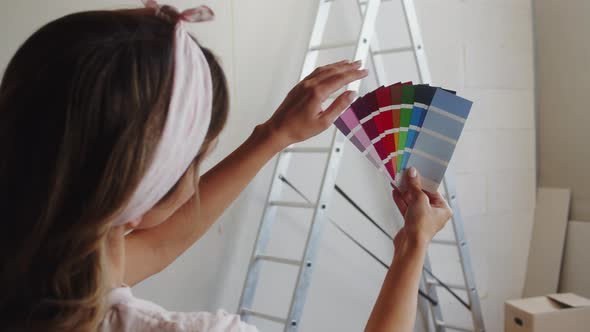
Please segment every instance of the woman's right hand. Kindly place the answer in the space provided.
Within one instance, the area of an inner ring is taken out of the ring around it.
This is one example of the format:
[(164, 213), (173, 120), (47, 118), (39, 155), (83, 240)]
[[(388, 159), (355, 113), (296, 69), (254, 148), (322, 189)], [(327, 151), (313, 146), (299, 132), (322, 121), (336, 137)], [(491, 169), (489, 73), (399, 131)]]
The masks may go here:
[(445, 200), (439, 192), (433, 193), (423, 191), (422, 189), (420, 176), (415, 168), (410, 168), (404, 174), (408, 189), (403, 193), (394, 188), (393, 197), (396, 204), (404, 218), (404, 225), (394, 239), (394, 244), (396, 250), (409, 244), (416, 245), (427, 245), (437, 233), (444, 227), (448, 220), (452, 217), (453, 213)]
[(332, 94), (352, 82), (366, 77), (369, 73), (361, 67), (361, 61), (351, 62), (345, 60), (317, 68), (292, 89), (272, 116), (264, 125), (274, 133), (274, 141), (282, 143), (283, 147), (311, 138), (329, 128), (339, 115), (352, 103), (356, 96), (355, 91), (346, 91), (340, 94), (326, 109), (322, 109), (322, 103)]

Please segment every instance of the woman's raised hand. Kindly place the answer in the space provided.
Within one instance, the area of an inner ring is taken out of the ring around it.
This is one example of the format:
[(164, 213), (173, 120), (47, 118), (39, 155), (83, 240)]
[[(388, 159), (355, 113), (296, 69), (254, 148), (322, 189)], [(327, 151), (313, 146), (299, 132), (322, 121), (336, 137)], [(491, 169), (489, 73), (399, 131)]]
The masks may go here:
[(405, 180), (408, 185), (408, 190), (402, 193), (397, 190), (392, 191), (394, 200), (405, 220), (404, 225), (394, 240), (394, 244), (397, 249), (407, 243), (416, 244), (428, 244), (438, 231), (442, 229), (453, 214), (447, 203), (440, 193), (430, 193), (422, 190), (420, 175), (414, 167), (405, 172)]
[(351, 62), (344, 60), (339, 62), (319, 67), (294, 87), (272, 116), (266, 123), (280, 142), (285, 146), (308, 139), (326, 130), (335, 120), (352, 102), (357, 95), (352, 91), (346, 91), (341, 94), (323, 111), (322, 103), (332, 94), (352, 82), (367, 76), (367, 71), (360, 69), (361, 61)]

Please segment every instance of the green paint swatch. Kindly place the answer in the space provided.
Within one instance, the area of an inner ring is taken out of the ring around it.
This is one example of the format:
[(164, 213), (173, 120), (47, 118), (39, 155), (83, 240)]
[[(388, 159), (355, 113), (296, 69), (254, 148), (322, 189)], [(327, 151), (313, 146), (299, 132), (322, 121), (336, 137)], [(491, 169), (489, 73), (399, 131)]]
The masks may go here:
[[(414, 85), (402, 85), (402, 96), (400, 116), (399, 144), (398, 142), (397, 147), (398, 157), (404, 154), (409, 126), (413, 108), (415, 89)], [(402, 173), (402, 162), (403, 158), (397, 158), (397, 169), (398, 173)]]

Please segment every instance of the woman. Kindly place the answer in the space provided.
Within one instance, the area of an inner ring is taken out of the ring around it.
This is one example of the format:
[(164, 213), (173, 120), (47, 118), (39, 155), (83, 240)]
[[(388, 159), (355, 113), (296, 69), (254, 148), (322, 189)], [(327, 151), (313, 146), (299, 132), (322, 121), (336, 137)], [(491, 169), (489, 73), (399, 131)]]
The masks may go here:
[[(344, 92), (324, 111), (320, 103), (335, 91), (367, 75), (358, 62), (343, 61), (319, 68), (294, 87), (270, 119), (256, 127), (250, 137), (235, 151), (201, 177), (197, 167), (214, 145), (223, 127), (229, 107), (225, 77), (213, 54), (190, 37), (184, 26), (189, 22), (208, 20), (214, 15), (208, 7), (200, 7), (180, 13), (170, 6), (159, 7), (154, 1), (146, 1), (148, 9), (82, 12), (66, 16), (44, 26), (25, 42), (9, 63), (0, 86), (0, 197), (4, 228), (0, 238), (4, 246), (1, 256), (0, 322), (5, 330), (48, 331), (185, 331), (250, 331), (256, 329), (225, 313), (170, 313), (155, 304), (132, 297), (129, 287), (164, 269), (203, 235), (267, 161), (286, 146), (310, 138), (326, 129), (354, 98), (352, 91)], [(395, 257), (366, 330), (409, 331), (414, 320), (418, 279), (427, 244), (451, 214), (441, 196), (422, 193), (418, 176), (413, 170), (408, 193), (394, 192), (395, 201), (406, 217), (406, 224), (395, 239)]]

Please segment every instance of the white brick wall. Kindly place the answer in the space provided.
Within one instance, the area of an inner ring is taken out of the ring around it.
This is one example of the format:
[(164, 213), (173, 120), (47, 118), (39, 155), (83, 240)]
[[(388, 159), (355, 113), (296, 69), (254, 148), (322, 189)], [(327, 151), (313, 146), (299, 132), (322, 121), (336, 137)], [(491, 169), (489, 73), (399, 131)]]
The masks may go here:
[[(419, 17), (434, 83), (454, 89), (476, 102), (453, 161), (463, 214), (488, 331), (501, 332), (503, 324), (503, 301), (520, 296), (529, 241), (535, 188), (535, 143), (531, 9), (528, 0), (416, 0)], [(295, 80), (310, 26), (292, 26), (288, 29), (276, 22), (291, 22), (292, 16), (309, 25), (315, 7), (308, 2), (291, 0), (278, 3), (271, 1), (240, 1), (236, 6), (236, 49), (237, 107), (234, 112), (247, 112), (260, 120), (273, 109)], [(353, 331), (361, 330), (377, 294), (384, 272), (382, 268), (353, 246), (330, 226), (326, 226), (319, 261), (306, 306), (302, 331), (332, 330)], [(235, 252), (229, 256), (230, 267), (218, 299), (219, 305), (234, 309), (237, 302), (268, 183), (271, 167), (267, 167), (237, 204), (237, 213), (244, 218), (239, 227)], [(371, 167), (349, 146), (337, 181), (386, 228), (395, 229), (391, 202)], [(391, 244), (339, 198), (335, 198), (331, 215), (387, 262), (391, 256)], [(438, 273), (452, 282), (461, 281), (457, 256), (452, 250), (433, 250), (433, 264)], [(386, 58), (389, 81), (416, 79), (410, 56), (399, 55)], [(285, 305), (272, 298), (273, 289), (289, 286), (283, 271), (276, 269), (271, 289), (260, 294), (269, 300), (260, 303), (282, 314)], [(287, 225), (280, 226), (287, 234), (277, 234), (282, 252), (293, 250), (303, 238), (303, 228)], [(441, 292), (446, 319), (452, 322), (469, 324), (469, 315), (448, 296)], [(330, 40), (347, 40), (357, 21), (350, 20), (340, 30), (327, 28)], [(273, 85), (265, 81), (253, 88), (245, 85), (251, 80), (249, 63), (256, 64), (257, 71), (272, 78)], [(304, 161), (291, 175), (304, 187), (310, 189), (315, 184), (305, 179), (311, 170)], [(378, 25), (387, 31), (399, 31), (399, 13), (379, 19)], [(403, 46), (409, 38), (403, 34), (379, 38), (383, 47)], [(277, 15), (272, 19), (276, 31), (271, 32), (259, 23), (265, 9)], [(384, 2), (383, 10), (400, 10), (399, 3)], [(317, 145), (327, 142), (325, 135), (307, 144)], [(291, 64), (280, 73), (276, 71), (284, 60)], [(278, 326), (261, 324), (262, 329), (274, 331)], [(440, 236), (449, 238), (451, 232), (447, 227)], [(337, 8), (339, 15), (344, 15), (347, 9)], [(267, 46), (271, 47), (269, 52), (259, 52)]]
[[(453, 162), (457, 175), (458, 189), (488, 329), (492, 332), (501, 332), (504, 299), (520, 296), (529, 241), (535, 182), (535, 168), (531, 14), (529, 0), (416, 0), (434, 83), (454, 89), (476, 102)], [(215, 22), (195, 26), (196, 35), (220, 55), (230, 78), (233, 110), (218, 148), (208, 164), (218, 160), (243, 140), (254, 125), (266, 119), (297, 79), (315, 8), (313, 1), (281, 0), (204, 1), (216, 10), (218, 17)], [(247, 190), (206, 237), (166, 271), (138, 287), (136, 292), (175, 310), (213, 310), (219, 306), (235, 311), (273, 165), (267, 165)], [(308, 299), (302, 331), (359, 331), (363, 327), (382, 281), (385, 270), (327, 225), (318, 264)], [(53, 1), (51, 6), (39, 11), (39, 1), (23, 0), (9, 10), (0, 12), (0, 34), (6, 46), (0, 52), (0, 67), (3, 67), (16, 48), (33, 29), (47, 20), (76, 10), (137, 5), (136, 1), (122, 0), (77, 2), (70, 0)], [(371, 167), (350, 147), (345, 155), (338, 182), (385, 227), (393, 232), (395, 226), (391, 216), (395, 214), (388, 194)], [(341, 199), (335, 198), (331, 215), (387, 262), (391, 257), (391, 243), (367, 224)], [(281, 227), (287, 235), (279, 235), (277, 249), (289, 254), (298, 248), (306, 225), (301, 217), (290, 215)], [(408, 55), (388, 58), (390, 81), (415, 79), (416, 75)], [(442, 276), (459, 279), (456, 254), (440, 250), (432, 261)], [(468, 323), (467, 313), (443, 294), (448, 321)], [(390, 31), (398, 31), (399, 6), (396, 1), (384, 2), (384, 10), (398, 11), (378, 23)], [(271, 271), (267, 284), (272, 294), (289, 285), (285, 271)], [(311, 172), (305, 162), (292, 173), (303, 187), (312, 188), (315, 181), (306, 176)], [(408, 41), (407, 33), (381, 40), (384, 47), (399, 45)], [(347, 25), (330, 32), (331, 36), (345, 40), (355, 22), (349, 21)], [(280, 299), (270, 299), (259, 304), (272, 310), (283, 311)], [(168, 2), (183, 9), (193, 3), (187, 0)], [(307, 144), (320, 144), (326, 140), (324, 135)], [(262, 325), (264, 332), (277, 327)], [(450, 236), (447, 228), (441, 236)], [(14, 16), (28, 19), (14, 21)]]
[[(521, 296), (534, 205), (536, 172), (535, 165), (535, 125), (534, 121), (533, 60), (531, 9), (529, 1), (466, 0), (448, 1), (418, 0), (423, 18), (449, 12), (456, 21), (442, 30), (453, 35), (449, 48), (444, 48), (444, 38), (437, 28), (426, 26), (424, 30), (427, 48), (435, 82), (447, 82), (446, 77), (455, 78), (462, 72), (462, 78), (456, 84), (458, 92), (474, 101), (474, 106), (452, 163), (457, 173), (458, 191), (474, 265), (476, 278), (482, 301), (487, 331), (503, 331), (503, 300)], [(451, 321), (469, 323), (464, 309), (451, 304), (445, 311)], [(461, 51), (462, 61), (454, 66), (447, 58), (457, 55), (457, 48)], [(450, 253), (439, 258), (443, 261), (453, 261), (457, 254)], [(437, 39), (434, 43), (443, 45), (433, 53), (430, 41)], [(444, 302), (454, 301), (445, 295)], [(446, 264), (439, 264), (443, 270)]]

